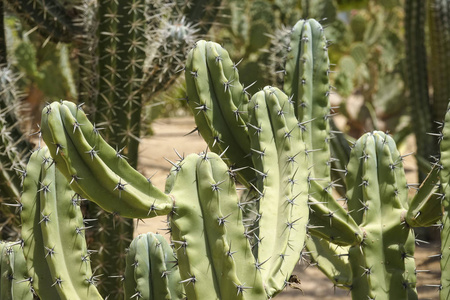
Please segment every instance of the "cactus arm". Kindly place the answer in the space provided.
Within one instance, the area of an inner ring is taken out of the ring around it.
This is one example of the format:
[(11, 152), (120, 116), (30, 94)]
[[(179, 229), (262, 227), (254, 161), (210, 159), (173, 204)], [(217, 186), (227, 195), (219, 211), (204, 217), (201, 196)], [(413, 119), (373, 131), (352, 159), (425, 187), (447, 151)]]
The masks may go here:
[(328, 190), (323, 189), (316, 181), (310, 181), (309, 195), (310, 217), (308, 227), (309, 232), (315, 236), (326, 239), (331, 243), (342, 246), (348, 246), (360, 244), (363, 238), (363, 233), (355, 222), (340, 204), (336, 201), (334, 199)]
[(23, 186), (23, 192), (21, 200), (23, 206), (21, 214), (22, 222), (22, 236), (24, 243), (24, 255), (26, 259), (30, 276), (33, 280), (33, 286), (37, 294), (44, 299), (61, 299), (55, 287), (51, 287), (53, 283), (49, 267), (45, 260), (46, 251), (45, 250), (43, 236), (40, 226), (33, 226), (39, 223), (42, 217), (40, 214), (41, 210), (40, 203), (38, 200), (40, 186), (41, 166), (48, 167), (49, 164), (43, 158), (47, 153), (47, 149), (37, 149), (31, 156), (26, 168), (26, 175)]
[[(221, 153), (228, 149), (225, 154), (237, 168), (252, 166), (251, 159), (247, 156), (250, 152), (245, 119), (245, 112), (248, 99), (239, 80), (238, 74), (226, 51), (222, 49), (220, 45), (211, 42), (199, 41), (188, 55), (186, 66), (186, 81), (189, 105), (194, 114), (195, 120), (200, 132), (212, 151)], [(255, 173), (248, 167), (238, 173), (241, 182), (249, 187), (248, 182), (254, 179)]]
[(315, 178), (327, 179), (330, 175), (330, 166), (329, 159), (330, 155), (329, 142), (329, 126), (328, 121), (330, 108), (328, 99), (330, 86), (328, 77), (329, 71), (329, 62), (327, 48), (327, 42), (324, 36), (322, 26), (316, 21), (311, 19), (306, 21), (299, 21), (293, 28), (291, 36), (290, 51), (287, 56), (285, 67), (284, 91), (292, 100), (297, 109), (296, 114), (298, 121), (304, 125), (306, 149), (310, 151), (310, 163), (313, 169), (312, 176)]
[(330, 128), (330, 136), (329, 143), (330, 141), (331, 163), (331, 180), (337, 183), (334, 187), (341, 197), (345, 197), (346, 191), (345, 185), (346, 167), (348, 163), (349, 158), (351, 149), (347, 138), (351, 138), (339, 131), (332, 118), (329, 120)]
[(182, 288), (180, 275), (172, 249), (164, 238), (158, 234), (148, 233), (137, 236), (130, 245), (129, 251), (126, 258), (127, 262), (125, 282), (124, 284), (125, 290), (125, 299), (130, 299), (137, 296), (146, 299), (182, 299), (184, 290)]
[[(41, 178), (40, 182), (41, 186), (39, 198), (42, 218), (44, 218), (33, 226), (40, 226), (41, 231), (45, 248), (47, 252), (45, 258), (49, 267), (51, 275), (51, 279), (61, 298), (66, 299), (77, 297), (80, 299), (102, 299), (95, 286), (95, 279), (92, 275), (86, 243), (84, 236), (84, 226), (81, 211), (76, 202), (76, 198), (67, 181), (53, 164), (49, 168), (41, 167)], [(44, 159), (51, 160), (50, 154), (48, 152)]]
[(0, 241), (0, 264), (1, 268), (0, 275), (1, 276), (0, 283), (0, 295), (1, 299), (8, 300), (20, 299), (27, 300), (33, 300), (33, 295), (31, 289), (31, 282), (27, 280), (29, 277), (28, 275), (26, 262), (23, 254), (23, 250), (20, 241), (16, 242), (8, 242)]
[(342, 247), (334, 245), (323, 239), (315, 236), (309, 236), (306, 240), (306, 246), (310, 257), (320, 270), (338, 287), (350, 289), (352, 282), (352, 271), (348, 259), (348, 247)]
[[(90, 146), (82, 131), (76, 128), (84, 126), (74, 118), (69, 108), (65, 105), (55, 102), (50, 106), (44, 109), (41, 128), (43, 137), (56, 161), (58, 166), (71, 184), (72, 188), (83, 196), (95, 202), (108, 211), (117, 213), (122, 216), (126, 216), (143, 218), (152, 217), (159, 213), (166, 214), (171, 211), (172, 205), (169, 197), (155, 188), (141, 175), (136, 172), (126, 172), (131, 168), (123, 158), (103, 141)], [(96, 135), (91, 124), (86, 120), (86, 126), (92, 127), (91, 140), (102, 141), (101, 137)], [(108, 165), (113, 166), (119, 173), (115, 173)], [(76, 115), (83, 116), (82, 112), (78, 110)], [(137, 186), (132, 185), (135, 179)], [(100, 157), (101, 150), (103, 158)]]
[(306, 226), (308, 218), (307, 195), (307, 173), (303, 171), (307, 169), (304, 144), (301, 135), (301, 130), (297, 125), (294, 110), (287, 96), (277, 88), (265, 87), (263, 90), (253, 95), (249, 109), (249, 133), (251, 140), (253, 164), (257, 170), (258, 177), (255, 185), (257, 190), (260, 194), (257, 203), (257, 221), (254, 226), (255, 256), (259, 262), (265, 262), (264, 267), (261, 271), (267, 293), (271, 298), (282, 289), (300, 255), (306, 234)]
[(442, 218), (442, 208), (441, 203), (442, 193), (439, 181), (439, 174), (440, 170), (438, 166), (434, 166), (426, 178), (422, 183), (416, 194), (411, 201), (405, 219), (408, 225), (412, 227), (425, 227), (433, 225)]
[(392, 138), (380, 132), (373, 132), (360, 138), (352, 151), (348, 169), (349, 171), (347, 183), (349, 187), (348, 194), (348, 203), (349, 209), (365, 233), (365, 238), (362, 244), (350, 248), (349, 257), (353, 273), (352, 288), (352, 298), (357, 299), (364, 297), (377, 298), (377, 299), (386, 297), (400, 299), (418, 298), (415, 289), (415, 281), (414, 266), (414, 234), (408, 227), (404, 226), (402, 216), (407, 199), (405, 192), (399, 189), (406, 189), (403, 169), (398, 151), (393, 151), (395, 145)]
[(126, 146), (123, 153), (128, 156), (129, 162), (131, 166), (136, 167), (138, 159), (138, 149), (140, 133), (142, 102), (140, 90), (143, 76), (143, 66), (145, 58), (145, 19), (144, 15), (145, 5), (145, 1), (141, 0), (132, 0), (122, 5), (118, 5), (117, 16), (119, 23), (117, 26), (117, 54), (119, 58), (116, 63), (116, 85), (118, 86), (109, 101), (114, 105), (115, 116), (111, 125), (111, 129), (117, 139), (115, 142), (120, 149)]
[[(245, 230), (242, 221), (242, 214), (238, 204), (238, 199), (233, 182), (229, 176), (227, 167), (218, 156), (212, 153), (199, 155), (191, 155), (185, 158), (178, 166), (173, 168), (170, 176), (175, 176), (171, 193), (177, 206), (171, 217), (171, 225), (173, 236), (173, 240), (177, 253), (182, 281), (185, 285), (187, 297), (195, 299), (261, 299), (266, 298), (260, 274), (257, 269), (251, 250), (250, 245), (244, 235)], [(204, 258), (205, 254), (208, 259), (206, 264)]]

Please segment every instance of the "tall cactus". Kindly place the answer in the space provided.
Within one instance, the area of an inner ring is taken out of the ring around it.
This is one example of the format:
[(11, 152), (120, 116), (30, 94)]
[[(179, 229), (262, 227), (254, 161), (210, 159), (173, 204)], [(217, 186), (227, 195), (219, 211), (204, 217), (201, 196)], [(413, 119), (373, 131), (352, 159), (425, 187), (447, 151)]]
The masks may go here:
[(0, 241), (0, 293), (1, 299), (10, 300), (18, 299), (31, 300), (33, 299), (33, 295), (31, 283), (27, 280), (29, 277), (26, 262), (23, 253), (22, 245), (21, 241), (13, 242), (8, 242)]

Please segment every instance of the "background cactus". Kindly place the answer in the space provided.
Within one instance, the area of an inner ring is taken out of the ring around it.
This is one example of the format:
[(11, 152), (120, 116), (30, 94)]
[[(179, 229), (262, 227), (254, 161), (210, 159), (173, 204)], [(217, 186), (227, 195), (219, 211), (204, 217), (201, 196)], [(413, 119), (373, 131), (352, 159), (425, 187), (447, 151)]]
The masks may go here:
[[(407, 59), (417, 70), (408, 73), (408, 82), (409, 96), (411, 108), (410, 113), (415, 122), (414, 129), (417, 142), (417, 156), (430, 160), (430, 156), (437, 158), (440, 154), (437, 146), (424, 147), (424, 145), (429, 144), (439, 138), (440, 122), (444, 122), (444, 112), (450, 98), (450, 92), (448, 88), (448, 79), (446, 66), (448, 50), (450, 46), (449, 33), (449, 21), (446, 14), (449, 5), (448, 1), (431, 1), (426, 2), (405, 1), (406, 34), (405, 38)], [(426, 32), (429, 33), (429, 50), (425, 41), (427, 40)], [(422, 171), (420, 178), (422, 180), (426, 177)], [(431, 55), (427, 56), (428, 50)], [(421, 113), (417, 114), (420, 109)]]
[(16, 86), (17, 76), (10, 69), (5, 66), (0, 66), (0, 130), (1, 134), (0, 143), (0, 199), (2, 204), (0, 208), (2, 239), (6, 240), (10, 239), (14, 240), (18, 238), (18, 229), (19, 221), (16, 215), (20, 196), (21, 174), (25, 167), (26, 162), (29, 156), (29, 151), (32, 147), (22, 132), (18, 114), (21, 107), (19, 101), (21, 94), (17, 91)]

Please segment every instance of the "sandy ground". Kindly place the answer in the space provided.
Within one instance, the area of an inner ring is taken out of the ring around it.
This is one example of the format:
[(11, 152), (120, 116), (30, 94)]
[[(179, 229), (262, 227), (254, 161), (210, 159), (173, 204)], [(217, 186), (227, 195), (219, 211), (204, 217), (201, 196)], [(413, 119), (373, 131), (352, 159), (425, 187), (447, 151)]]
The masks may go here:
[[(156, 120), (153, 124), (155, 135), (150, 138), (143, 139), (141, 146), (140, 164), (139, 169), (147, 177), (152, 176), (152, 182), (161, 189), (164, 189), (165, 179), (171, 166), (164, 158), (174, 161), (178, 159), (175, 149), (180, 155), (200, 152), (206, 149), (206, 144), (197, 133), (184, 136), (196, 127), (191, 117), (167, 119)], [(302, 299), (351, 299), (349, 291), (336, 288), (315, 266), (309, 266), (305, 263), (298, 265), (294, 272), (301, 281), (301, 287), (302, 291), (290, 288), (280, 294), (276, 299), (284, 300), (301, 298)], [(429, 258), (428, 256), (438, 253), (438, 243), (424, 246), (416, 247), (416, 265), (418, 270), (429, 270), (429, 272), (418, 273), (418, 285), (419, 299), (438, 299), (438, 291), (436, 287), (425, 286), (439, 283), (439, 262), (437, 258)], [(160, 232), (164, 225), (165, 216), (152, 219), (148, 219), (143, 223), (138, 224), (136, 234), (148, 232)], [(409, 184), (415, 182), (416, 171), (412, 162), (412, 157), (408, 157), (405, 166)], [(409, 141), (406, 147), (410, 149), (415, 141)], [(407, 153), (406, 149), (400, 149), (400, 153)]]

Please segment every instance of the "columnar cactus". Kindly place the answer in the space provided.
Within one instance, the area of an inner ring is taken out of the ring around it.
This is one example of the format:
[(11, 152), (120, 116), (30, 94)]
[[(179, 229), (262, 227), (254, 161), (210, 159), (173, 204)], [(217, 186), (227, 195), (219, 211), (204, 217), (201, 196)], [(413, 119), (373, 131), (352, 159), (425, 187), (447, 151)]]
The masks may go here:
[(87, 248), (84, 232), (86, 226), (83, 221), (83, 217), (79, 206), (80, 196), (74, 193), (70, 187), (68, 182), (56, 167), (47, 148), (42, 148), (35, 151), (31, 157), (27, 167), (22, 198), (22, 232), (24, 253), (30, 275), (28, 281), (32, 283), (37, 294), (43, 299), (64, 299), (76, 297), (83, 299), (102, 299), (96, 288), (96, 276), (92, 273), (90, 263), (90, 252)]
[(349, 261), (352, 268), (353, 276), (351, 292), (354, 299), (360, 299), (366, 297), (370, 299), (417, 299), (417, 294), (415, 290), (416, 282), (414, 256), (414, 232), (402, 223), (402, 214), (408, 206), (406, 181), (401, 158), (391, 137), (381, 132), (367, 133), (357, 141), (351, 153), (346, 184), (348, 188), (348, 206), (351, 216), (362, 229), (364, 233), (364, 239), (361, 244), (350, 248), (349, 253)]
[(443, 212), (441, 228), (441, 251), (440, 255), (441, 271), (440, 294), (440, 299), (449, 299), (450, 295), (450, 287), (449, 283), (450, 279), (450, 166), (449, 162), (450, 156), (450, 144), (448, 139), (450, 132), (450, 108), (447, 108), (447, 112), (445, 118), (445, 125), (441, 136), (442, 138), (440, 146), (441, 152), (440, 166), (441, 170), (439, 176), (443, 190), (443, 197), (442, 204)]

